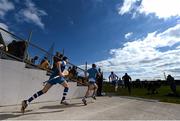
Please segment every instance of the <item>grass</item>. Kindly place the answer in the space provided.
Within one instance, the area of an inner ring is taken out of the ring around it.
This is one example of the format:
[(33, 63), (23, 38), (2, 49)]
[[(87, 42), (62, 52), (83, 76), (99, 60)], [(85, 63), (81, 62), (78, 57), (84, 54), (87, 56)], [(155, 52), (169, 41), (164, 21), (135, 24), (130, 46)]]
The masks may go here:
[[(170, 87), (168, 86), (161, 86), (158, 90), (158, 94), (146, 94), (148, 93), (147, 89), (143, 88), (132, 88), (131, 94), (130, 96), (134, 97), (138, 97), (142, 98), (151, 99), (159, 100), (161, 102), (175, 103), (180, 104), (180, 96), (177, 97), (173, 96), (168, 96), (169, 93), (171, 93)], [(118, 88), (118, 91), (116, 92), (114, 91), (114, 87), (111, 85), (107, 83), (106, 82), (103, 86), (103, 91), (106, 93), (112, 93), (116, 95), (123, 96), (129, 96), (128, 90), (124, 88)], [(180, 86), (177, 86), (177, 91), (179, 95), (180, 93)]]

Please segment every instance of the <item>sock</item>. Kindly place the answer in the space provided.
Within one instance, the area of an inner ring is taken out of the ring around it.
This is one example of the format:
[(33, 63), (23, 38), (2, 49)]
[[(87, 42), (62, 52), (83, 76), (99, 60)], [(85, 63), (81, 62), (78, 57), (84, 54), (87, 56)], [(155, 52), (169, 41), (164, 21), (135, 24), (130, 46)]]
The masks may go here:
[(92, 97), (95, 97), (96, 95), (96, 91), (94, 91)]
[(70, 88), (66, 87), (64, 89), (62, 100), (63, 102), (65, 100), (69, 89)]
[(88, 96), (84, 96), (83, 99), (86, 99), (87, 97)]
[(35, 99), (43, 94), (45, 94), (41, 91), (43, 90), (39, 91), (36, 93), (26, 101), (30, 102), (29, 103)]

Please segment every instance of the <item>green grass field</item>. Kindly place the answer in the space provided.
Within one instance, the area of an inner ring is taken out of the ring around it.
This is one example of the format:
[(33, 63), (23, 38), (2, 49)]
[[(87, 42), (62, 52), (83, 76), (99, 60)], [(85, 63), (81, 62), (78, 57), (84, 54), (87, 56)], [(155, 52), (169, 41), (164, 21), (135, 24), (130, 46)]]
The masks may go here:
[[(176, 103), (180, 104), (180, 96), (177, 97), (173, 96), (168, 96), (169, 93), (171, 93), (170, 87), (168, 86), (160, 86), (162, 87), (158, 89), (158, 94), (146, 94), (148, 93), (147, 89), (141, 88), (132, 88), (132, 91), (130, 96), (135, 97), (137, 97), (149, 99), (153, 99), (158, 100), (162, 102)], [(116, 92), (114, 91), (114, 87), (112, 85), (105, 83), (103, 86), (103, 91), (106, 93), (113, 93), (114, 95), (125, 96), (129, 96), (128, 90), (124, 88), (118, 88), (118, 91)], [(177, 91), (179, 95), (180, 93), (180, 86), (177, 86)]]

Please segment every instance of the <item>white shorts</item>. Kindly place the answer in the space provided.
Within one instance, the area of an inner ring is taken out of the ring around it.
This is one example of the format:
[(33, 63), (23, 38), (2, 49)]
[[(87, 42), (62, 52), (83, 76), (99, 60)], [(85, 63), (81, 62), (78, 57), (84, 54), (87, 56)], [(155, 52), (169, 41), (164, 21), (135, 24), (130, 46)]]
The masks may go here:
[(89, 82), (94, 82), (95, 84), (96, 80), (93, 78), (89, 78)]

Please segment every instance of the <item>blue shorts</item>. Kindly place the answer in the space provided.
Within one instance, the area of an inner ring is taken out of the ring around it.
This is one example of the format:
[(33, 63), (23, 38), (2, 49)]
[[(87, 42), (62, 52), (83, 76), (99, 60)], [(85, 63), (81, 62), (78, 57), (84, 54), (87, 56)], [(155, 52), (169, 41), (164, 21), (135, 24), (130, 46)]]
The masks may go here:
[(46, 82), (52, 85), (54, 85), (58, 83), (61, 84), (66, 81), (63, 77), (54, 78), (54, 79), (50, 77), (50, 79)]

